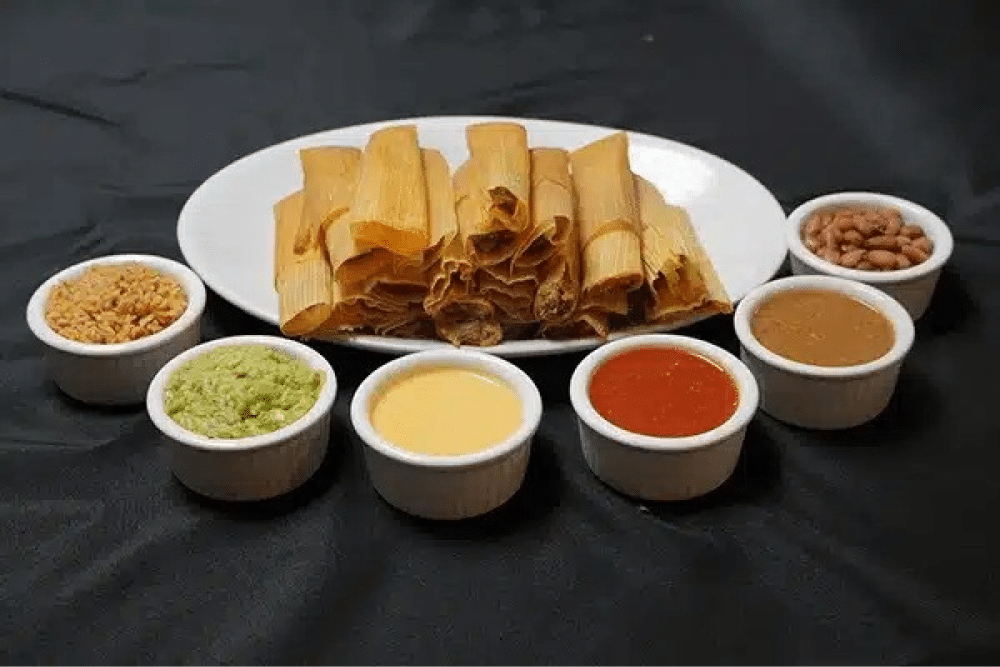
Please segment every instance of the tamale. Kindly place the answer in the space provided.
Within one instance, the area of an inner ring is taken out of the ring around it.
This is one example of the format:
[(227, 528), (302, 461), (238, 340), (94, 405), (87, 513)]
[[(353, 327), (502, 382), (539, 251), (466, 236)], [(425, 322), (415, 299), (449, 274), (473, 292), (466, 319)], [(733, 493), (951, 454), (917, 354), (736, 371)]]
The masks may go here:
[(564, 241), (572, 215), (572, 182), (569, 170), (568, 154), (565, 150), (553, 148), (534, 148), (529, 151), (531, 192), (530, 203), (530, 227), (515, 250), (513, 258), (515, 266), (537, 266), (545, 262), (555, 251), (556, 244)]
[(299, 190), (284, 197), (273, 205), (274, 229), (273, 284), (276, 291), (281, 278), (293, 262), (295, 255), (295, 242), (302, 216), (303, 192)]
[(359, 149), (347, 147), (325, 146), (299, 150), (299, 155), (303, 177), (303, 221), (296, 239), (296, 250), (301, 253), (309, 243), (315, 243), (316, 238), (323, 235), (329, 226), (347, 212), (351, 202), (352, 191), (361, 154)]
[(507, 122), (491, 122), (469, 125), (466, 129), (466, 138), (475, 177), (475, 187), (481, 190), (484, 200), (476, 204), (482, 208), (470, 223), (465, 235), (471, 246), (471, 250), (480, 264), (494, 264), (511, 257), (530, 224), (530, 161), (526, 131), (520, 124)]
[(425, 304), (425, 309), (433, 315), (453, 300), (461, 298), (470, 293), (473, 268), (467, 247), (463, 240), (459, 220), (469, 221), (476, 213), (471, 195), (471, 181), (472, 175), (470, 162), (465, 162), (456, 170), (453, 180), (454, 184), (453, 191), (455, 217), (454, 222), (456, 231), (444, 245), (439, 260), (428, 269), (429, 292)]
[[(346, 293), (351, 294), (384, 312), (393, 311), (393, 316), (375, 317), (370, 323), (377, 333), (388, 336), (392, 331), (417, 330), (427, 328), (416, 323), (410, 328), (406, 319), (426, 319), (422, 304), (428, 292), (428, 264), (433, 264), (442, 251), (441, 246), (457, 235), (452, 186), (447, 163), (438, 151), (421, 149), (421, 163), (427, 188), (428, 218), (431, 245), (417, 256), (402, 256), (380, 247), (363, 250), (354, 243), (355, 256), (347, 259), (337, 267), (336, 276)], [(350, 247), (353, 239), (345, 239), (346, 230), (336, 229), (337, 238)]]
[(435, 330), (439, 337), (456, 345), (490, 346), (499, 343), (503, 337), (504, 329), (495, 316), (495, 309), (492, 303), (481, 297), (467, 297), (461, 300), (453, 300), (437, 311), (434, 317)]
[(431, 280), (429, 293), (425, 303), (425, 309), (433, 318), (438, 336), (457, 345), (494, 345), (502, 339), (503, 331), (495, 306), (490, 300), (473, 292), (473, 263), (469, 256), (468, 246), (462, 241), (465, 229), (479, 213), (476, 190), (471, 186), (473, 173), (470, 162), (466, 162), (456, 170), (454, 181), (456, 220), (458, 233), (444, 249), (439, 265)]
[(537, 287), (537, 280), (533, 272), (514, 280), (490, 272), (483, 267), (475, 271), (473, 282), (475, 293), (485, 297), (495, 305), (504, 323), (524, 323), (534, 321), (534, 300)]
[(561, 149), (537, 148), (531, 150), (531, 177), (532, 183), (531, 210), (536, 239), (526, 251), (515, 257), (515, 261), (535, 261), (530, 247), (541, 244), (538, 253), (542, 260), (535, 266), (540, 278), (533, 305), (535, 317), (545, 324), (566, 318), (575, 308), (580, 293), (580, 255), (579, 240), (574, 211), (573, 188), (567, 152)]
[(362, 248), (355, 242), (350, 229), (351, 218), (350, 209), (359, 175), (361, 161), (357, 160), (352, 167), (338, 171), (338, 179), (329, 179), (327, 187), (330, 194), (327, 198), (328, 207), (341, 213), (329, 220), (324, 237), (331, 273), (332, 310), (327, 318), (311, 335), (316, 338), (326, 338), (349, 332), (372, 330), (383, 322), (396, 320), (406, 309), (406, 304), (381, 297), (374, 288), (382, 277), (392, 274), (399, 257), (382, 248)]
[(400, 305), (407, 304), (422, 304), (427, 294), (427, 276), (421, 264), (416, 262), (393, 262), (391, 270), (385, 273), (378, 275), (365, 284), (365, 291), (374, 299), (396, 303)]
[[(342, 300), (349, 303), (358, 300), (380, 302), (377, 287), (381, 281), (394, 276), (398, 284), (408, 285), (414, 282), (413, 276), (416, 272), (416, 282), (421, 285), (424, 281), (422, 273), (418, 270), (406, 272), (399, 269), (413, 265), (413, 260), (408, 260), (380, 247), (367, 248), (359, 245), (351, 234), (351, 223), (353, 216), (348, 213), (335, 221), (328, 227), (325, 237), (333, 279), (337, 286)], [(350, 195), (349, 201), (353, 199), (354, 191), (348, 191)]]
[(300, 190), (280, 200), (273, 208), (276, 222), (276, 289), (279, 299), (279, 313), (280, 327), (283, 333), (290, 336), (300, 336), (307, 335), (320, 326), (330, 315), (332, 298), (330, 280), (330, 269), (318, 238), (305, 234), (308, 240), (301, 253), (295, 251), (294, 238), (302, 235), (301, 228), (308, 225), (304, 218), (304, 193)]
[[(571, 317), (579, 321), (586, 330), (592, 329), (597, 335), (606, 336), (609, 330), (611, 315), (626, 316), (630, 310), (630, 292), (642, 286), (644, 278), (641, 249), (640, 226), (635, 186), (629, 164), (627, 134), (619, 132), (586, 145), (570, 154), (577, 225), (581, 248), (582, 285), (576, 311)], [(573, 330), (572, 324), (568, 323), (563, 330)]]
[[(629, 164), (627, 134), (619, 132), (580, 148), (570, 154), (580, 239), (583, 252), (583, 289), (585, 305), (589, 305), (588, 292), (593, 292), (595, 288), (616, 288), (623, 293), (640, 285), (643, 277), (640, 243), (640, 227), (635, 186)], [(598, 247), (587, 249), (597, 243)]]
[(610, 334), (609, 314), (599, 311), (586, 311), (576, 310), (569, 317), (558, 321), (543, 323), (540, 333), (548, 338), (563, 339), (596, 337), (605, 338)]
[(450, 172), (447, 162), (439, 151), (431, 149), (421, 149), (427, 192), (429, 241), (424, 256), (424, 269), (429, 269), (432, 264), (440, 259), (445, 247), (459, 234), (455, 209), (456, 200)]
[(651, 323), (677, 319), (687, 313), (720, 312), (731, 312), (732, 306), (726, 293), (691, 224), (685, 209), (668, 204), (657, 188), (647, 180), (635, 176), (642, 227), (642, 247), (646, 286), (649, 296), (646, 306), (646, 321)]
[(538, 266), (515, 266), (511, 258), (499, 264), (479, 266), (474, 273), (472, 283), (473, 291), (492, 300), (499, 309), (505, 324), (531, 322), (535, 320), (534, 311), (534, 302), (538, 286)]
[(423, 163), (417, 140), (416, 128), (412, 125), (400, 125), (382, 129), (372, 133), (361, 157), (357, 183), (349, 215), (351, 236), (359, 249), (380, 248), (404, 257), (412, 257), (423, 253), (429, 241), (427, 195)]

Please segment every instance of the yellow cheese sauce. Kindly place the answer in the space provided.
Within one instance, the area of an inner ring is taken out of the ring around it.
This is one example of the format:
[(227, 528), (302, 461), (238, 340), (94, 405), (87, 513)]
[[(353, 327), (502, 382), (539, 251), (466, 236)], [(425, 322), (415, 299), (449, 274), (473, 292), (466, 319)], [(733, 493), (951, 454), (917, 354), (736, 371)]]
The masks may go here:
[(374, 399), (370, 417), (373, 426), (380, 435), (398, 447), (418, 453), (432, 455), (462, 455), (484, 450), (504, 440), (516, 431), (522, 419), (522, 407), (515, 391), (504, 382), (488, 374), (464, 368), (443, 366), (421, 369), (392, 382)]

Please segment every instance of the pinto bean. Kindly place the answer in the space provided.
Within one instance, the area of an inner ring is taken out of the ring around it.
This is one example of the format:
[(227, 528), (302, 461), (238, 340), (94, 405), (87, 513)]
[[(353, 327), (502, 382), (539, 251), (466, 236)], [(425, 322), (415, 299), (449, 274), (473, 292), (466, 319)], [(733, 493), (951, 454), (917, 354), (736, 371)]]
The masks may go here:
[(894, 250), (898, 248), (898, 243), (895, 236), (880, 235), (868, 238), (865, 243), (865, 247), (873, 249)]
[(857, 231), (857, 221), (852, 217), (845, 217), (833, 223), (834, 228), (838, 230), (842, 235), (850, 231)]
[(858, 222), (857, 228), (866, 238), (873, 235), (880, 231), (879, 226), (876, 221), (870, 220), (866, 217)]
[(864, 243), (865, 237), (856, 229), (852, 228), (843, 233), (843, 240), (847, 243), (859, 247)]
[(858, 248), (844, 253), (841, 255), (839, 263), (846, 268), (856, 268), (860, 262), (866, 257), (866, 250)]
[(919, 249), (923, 251), (928, 255), (932, 252), (933, 246), (932, 242), (929, 238), (925, 236), (921, 236), (921, 237), (914, 239), (910, 245)]
[(839, 263), (841, 253), (834, 248), (829, 246), (824, 247), (816, 254), (825, 260), (835, 264)]
[(828, 225), (820, 234), (820, 238), (824, 246), (832, 248), (840, 241), (841, 235), (837, 229), (831, 225)]
[(879, 249), (868, 251), (866, 259), (875, 266), (881, 269), (894, 269), (897, 265), (897, 258), (896, 254), (887, 250)]
[(911, 243), (902, 248), (901, 254), (914, 264), (919, 264), (927, 260), (929, 256), (922, 248), (917, 247), (916, 243)]

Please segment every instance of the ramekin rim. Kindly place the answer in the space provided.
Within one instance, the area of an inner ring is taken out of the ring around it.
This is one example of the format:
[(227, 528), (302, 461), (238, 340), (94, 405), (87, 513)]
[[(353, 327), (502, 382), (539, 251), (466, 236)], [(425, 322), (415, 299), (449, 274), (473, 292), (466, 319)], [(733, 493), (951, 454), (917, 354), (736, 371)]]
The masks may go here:
[[(840, 277), (823, 275), (796, 275), (771, 281), (751, 290), (737, 306), (734, 313), (734, 328), (741, 345), (750, 354), (771, 366), (793, 374), (830, 379), (854, 379), (870, 376), (902, 362), (915, 341), (915, 328), (912, 318), (906, 310), (896, 299), (874, 286)], [(750, 321), (761, 303), (774, 294), (798, 288), (827, 290), (850, 295), (863, 301), (888, 319), (894, 330), (895, 339), (889, 351), (875, 360), (858, 365), (829, 367), (803, 363), (787, 359), (771, 351), (758, 341), (752, 332)]]
[[(67, 266), (46, 279), (33, 293), (26, 308), (26, 318), (30, 329), (39, 340), (50, 347), (66, 353), (87, 357), (115, 357), (139, 354), (169, 343), (200, 318), (206, 306), (207, 296), (205, 285), (197, 274), (188, 266), (178, 261), (158, 255), (128, 253), (96, 257)], [(160, 331), (133, 341), (105, 344), (74, 341), (55, 332), (45, 319), (45, 305), (53, 289), (62, 282), (80, 275), (92, 266), (110, 266), (129, 263), (138, 263), (166, 273), (180, 282), (187, 297), (187, 307), (176, 320)]]
[[(799, 260), (814, 270), (834, 276), (874, 284), (889, 284), (904, 283), (921, 278), (943, 267), (953, 252), (954, 240), (949, 227), (939, 216), (929, 209), (915, 202), (890, 194), (866, 191), (844, 191), (825, 194), (803, 202), (788, 215), (786, 229), (786, 243), (789, 251)], [(806, 247), (801, 238), (801, 228), (810, 214), (824, 207), (850, 203), (891, 205), (914, 217), (934, 243), (931, 254), (926, 261), (913, 267), (882, 272), (848, 268), (833, 264), (816, 255)]]
[[(588, 426), (603, 436), (625, 446), (666, 453), (678, 453), (708, 448), (719, 444), (747, 426), (755, 414), (759, 404), (759, 388), (753, 374), (741, 360), (723, 348), (698, 338), (668, 333), (651, 333), (626, 337), (600, 346), (584, 357), (574, 370), (570, 382), (570, 399), (577, 416)], [(646, 347), (663, 347), (680, 349), (701, 355), (722, 366), (737, 385), (739, 399), (736, 410), (725, 422), (703, 433), (682, 437), (658, 437), (635, 433), (614, 425), (598, 413), (591, 403), (588, 391), (591, 377), (598, 366), (610, 358), (629, 350)]]
[[(313, 426), (327, 413), (331, 410), (336, 398), (338, 387), (336, 375), (332, 366), (320, 353), (309, 346), (296, 340), (271, 335), (239, 335), (219, 338), (201, 343), (179, 354), (165, 364), (154, 376), (149, 385), (146, 396), (146, 406), (149, 417), (159, 431), (172, 440), (193, 448), (218, 452), (254, 450), (281, 444), (301, 434)], [(325, 382), (313, 406), (297, 420), (274, 431), (264, 434), (234, 439), (211, 438), (188, 430), (173, 420), (164, 409), (164, 394), (168, 380), (181, 365), (216, 348), (244, 345), (261, 345), (281, 350), (309, 364), (312, 368), (325, 372)]]
[[(445, 470), (478, 467), (507, 457), (529, 441), (538, 428), (542, 414), (542, 400), (535, 382), (522, 370), (508, 360), (484, 352), (461, 348), (418, 351), (389, 361), (377, 368), (362, 381), (355, 392), (350, 407), (350, 418), (355, 431), (367, 447), (395, 461), (417, 467)], [(419, 368), (457, 366), (485, 371), (504, 380), (517, 395), (522, 407), (522, 419), (517, 429), (502, 441), (480, 451), (459, 455), (435, 455), (418, 453), (394, 445), (377, 432), (370, 420), (370, 404), (377, 391), (393, 378)]]

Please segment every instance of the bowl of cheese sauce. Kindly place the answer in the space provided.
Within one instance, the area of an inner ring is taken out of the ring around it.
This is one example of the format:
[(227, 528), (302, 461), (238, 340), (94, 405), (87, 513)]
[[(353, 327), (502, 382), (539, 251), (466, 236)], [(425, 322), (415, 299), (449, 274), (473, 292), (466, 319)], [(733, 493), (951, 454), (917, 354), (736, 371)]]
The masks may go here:
[(421, 352), (398, 358), (375, 370), (359, 387), (351, 403), (351, 422), (365, 446), (365, 460), (375, 490), (390, 504), (413, 515), (435, 519), (459, 519), (483, 514), (505, 503), (522, 484), (530, 453), (531, 442), (541, 418), (541, 399), (536, 386), (526, 374), (508, 361), (477, 351), (458, 349)]
[(580, 362), (570, 381), (570, 399), (577, 414), (584, 458), (591, 469), (604, 483), (625, 494), (653, 501), (683, 500), (702, 495), (720, 486), (732, 474), (742, 449), (745, 432), (758, 404), (758, 389), (752, 374), (734, 355), (710, 343), (685, 336), (666, 334), (647, 334), (628, 337), (599, 347)]
[(762, 386), (761, 409), (775, 418), (800, 427), (822, 429), (840, 429), (860, 425), (874, 418), (886, 408), (894, 392), (900, 368), (914, 340), (914, 326), (910, 315), (901, 303), (876, 287), (846, 279), (828, 276), (795, 276), (766, 283), (750, 292), (735, 310), (734, 324), (741, 346), (741, 357)]

